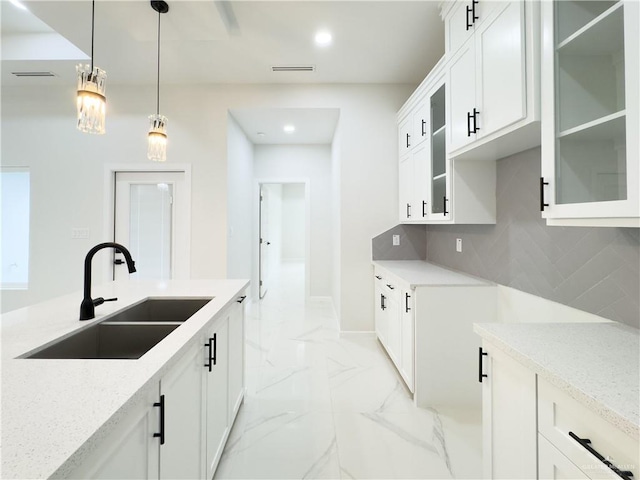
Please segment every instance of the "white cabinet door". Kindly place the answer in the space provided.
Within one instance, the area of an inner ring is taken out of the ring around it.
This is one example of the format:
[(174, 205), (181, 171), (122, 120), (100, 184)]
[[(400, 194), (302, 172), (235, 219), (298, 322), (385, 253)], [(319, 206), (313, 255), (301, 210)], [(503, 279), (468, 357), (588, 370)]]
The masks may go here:
[(451, 61), (449, 68), (449, 76), (448, 80), (449, 88), (447, 92), (448, 103), (450, 112), (450, 124), (447, 129), (449, 133), (451, 152), (470, 143), (476, 139), (473, 127), (473, 118), (474, 108), (477, 112), (476, 97), (476, 67), (475, 44), (472, 38), (462, 47)]
[(640, 144), (637, 133), (640, 129), (640, 13), (640, 2), (622, 0), (618, 2), (542, 2), (543, 38), (542, 63), (542, 176), (540, 188), (542, 216), (552, 225), (640, 227)]
[(539, 474), (538, 478), (541, 480), (580, 479), (589, 480), (589, 477), (557, 449), (542, 435), (538, 435), (538, 470)]
[(160, 450), (159, 439), (153, 437), (154, 433), (160, 433), (159, 410), (153, 408), (153, 404), (159, 400), (159, 388), (157, 383), (151, 387), (147, 389), (140, 400), (127, 410), (126, 417), (119, 421), (114, 429), (102, 442), (68, 478), (90, 479), (114, 479), (129, 480), (133, 478), (140, 479), (158, 479), (159, 473), (159, 454)]
[(430, 194), (430, 159), (429, 155), (430, 151), (430, 142), (425, 140), (421, 145), (416, 147), (411, 153), (413, 165), (413, 174), (412, 178), (413, 186), (413, 199), (411, 203), (411, 219), (417, 221), (425, 221), (428, 217), (428, 205)]
[(229, 352), (228, 348), (229, 334), (229, 311), (206, 339), (207, 345), (211, 345), (211, 356), (207, 364), (212, 366), (207, 368), (205, 376), (206, 392), (205, 421), (206, 429), (206, 478), (212, 478), (216, 469), (224, 447), (224, 442), (227, 436), (229, 426), (228, 403), (228, 378)]
[(414, 350), (415, 346), (414, 315), (413, 298), (414, 292), (409, 289), (403, 289), (401, 298), (401, 347), (400, 371), (410, 391), (414, 393)]
[(229, 423), (232, 424), (236, 416), (242, 402), (244, 394), (244, 309), (245, 293), (243, 293), (243, 297), (239, 297), (237, 305), (233, 305), (229, 321)]
[(536, 421), (536, 375), (507, 355), (489, 346), (484, 342), (484, 352), (487, 356), (479, 355), (483, 372), (486, 377), (481, 378), (483, 385), (483, 465), (485, 478), (502, 479), (536, 479), (537, 460), (536, 455), (537, 426)]
[(410, 153), (400, 158), (399, 167), (399, 217), (401, 222), (409, 222), (415, 219), (413, 213), (416, 211), (413, 204), (414, 200), (414, 160), (412, 154)]
[(202, 417), (204, 396), (203, 385), (203, 349), (201, 344), (197, 343), (188, 350), (176, 365), (163, 376), (160, 382), (160, 388), (161, 394), (164, 398), (164, 442), (160, 448), (160, 479), (190, 479), (202, 477), (203, 472), (202, 443)]
[(479, 111), (477, 124), (480, 137), (489, 135), (526, 117), (526, 91), (524, 7), (523, 1), (511, 1), (501, 4), (499, 10), (484, 22), (478, 31), (475, 38), (480, 70), (477, 80), (478, 107)]

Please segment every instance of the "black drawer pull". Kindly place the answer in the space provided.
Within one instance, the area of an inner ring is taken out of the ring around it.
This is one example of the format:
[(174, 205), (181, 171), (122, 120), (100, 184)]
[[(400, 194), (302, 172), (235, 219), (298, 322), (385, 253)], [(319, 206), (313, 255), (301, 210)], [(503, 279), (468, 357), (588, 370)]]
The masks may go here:
[(379, 280), (383, 279), (382, 278), (381, 276), (376, 275), (375, 278)]
[(487, 356), (488, 355), (485, 351), (484, 353), (482, 347), (480, 347), (479, 350), (479, 365), (478, 380), (481, 384), (483, 382), (483, 378), (487, 378), (488, 376), (489, 375), (483, 373), (483, 356)]
[(423, 201), (422, 204), (422, 214), (423, 218), (427, 216), (427, 212), (426, 214), (425, 209), (427, 205), (426, 201)]
[(549, 182), (545, 182), (543, 177), (540, 177), (540, 211), (543, 212), (545, 208), (549, 206), (549, 204), (544, 202), (544, 187), (545, 185), (549, 185)]
[(386, 285), (389, 289), (394, 290), (395, 287), (390, 284), (386, 284)]
[(410, 313), (408, 312), (412, 309), (409, 306), (409, 298), (411, 298), (411, 296), (407, 293), (405, 293), (405, 313)]
[(634, 474), (630, 471), (623, 471), (618, 468), (614, 465), (608, 460), (604, 457), (591, 446), (591, 440), (586, 438), (580, 438), (574, 433), (570, 431), (568, 433), (571, 438), (572, 438), (604, 464), (621, 478), (625, 480), (632, 480)]
[(243, 302), (246, 298), (246, 296), (241, 296), (237, 301), (237, 303), (243, 303)]
[(160, 445), (163, 445), (165, 442), (165, 395), (160, 395), (160, 401), (153, 404), (154, 407), (160, 407), (160, 433), (154, 433), (153, 436), (155, 438), (160, 438)]

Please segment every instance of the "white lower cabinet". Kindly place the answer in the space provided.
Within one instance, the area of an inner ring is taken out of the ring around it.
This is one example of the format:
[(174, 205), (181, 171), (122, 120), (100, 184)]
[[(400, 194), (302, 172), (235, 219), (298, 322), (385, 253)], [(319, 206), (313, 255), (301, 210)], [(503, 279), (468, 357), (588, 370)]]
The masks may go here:
[(215, 472), (230, 431), (244, 396), (244, 297), (239, 297), (238, 301), (214, 317), (205, 332), (160, 379), (137, 398), (107, 437), (88, 454), (85, 461), (72, 472), (69, 478), (124, 479), (211, 479)]
[(182, 358), (160, 381), (160, 400), (156, 402), (160, 418), (160, 479), (190, 479), (202, 477), (203, 453), (201, 437), (202, 433), (202, 410), (207, 400), (203, 387), (203, 353), (202, 345), (196, 344), (191, 347)]
[(206, 393), (206, 400), (205, 404), (206, 416), (205, 424), (206, 428), (205, 454), (206, 460), (206, 478), (212, 478), (222, 453), (225, 441), (230, 428), (228, 408), (229, 352), (229, 318), (226, 314), (221, 323), (210, 335), (206, 340), (207, 350), (211, 351), (211, 357), (207, 360), (204, 381)]
[(483, 460), (484, 478), (501, 479), (534, 479), (537, 475), (536, 440), (536, 375), (509, 356), (485, 343), (479, 353), (479, 379), (482, 383), (483, 409)]
[(110, 479), (129, 480), (133, 478), (148, 479), (159, 479), (159, 438), (153, 438), (154, 433), (159, 432), (159, 413), (149, 406), (158, 401), (159, 392), (157, 383), (146, 390), (135, 404), (130, 406), (125, 417), (117, 421), (117, 425), (106, 438), (102, 440), (98, 448), (94, 448), (92, 452), (85, 457), (85, 461), (74, 470), (68, 477), (75, 479)]
[(640, 447), (639, 442), (576, 400), (505, 353), (485, 341), (479, 354), (480, 362), (479, 379), (483, 384), (483, 452), (484, 478), (535, 479), (631, 479), (640, 477)]

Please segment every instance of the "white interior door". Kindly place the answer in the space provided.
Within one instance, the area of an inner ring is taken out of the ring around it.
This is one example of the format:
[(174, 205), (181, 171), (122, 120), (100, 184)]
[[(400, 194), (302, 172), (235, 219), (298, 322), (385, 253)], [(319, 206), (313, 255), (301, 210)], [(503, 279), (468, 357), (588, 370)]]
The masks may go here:
[(268, 288), (269, 266), (269, 248), (270, 243), (267, 237), (269, 231), (268, 227), (269, 221), (269, 210), (268, 206), (269, 196), (269, 190), (262, 185), (260, 189), (259, 226), (259, 297), (264, 298)]
[[(157, 279), (188, 278), (189, 264), (189, 220), (187, 211), (188, 193), (183, 172), (116, 172), (115, 183), (114, 239), (129, 249), (136, 264), (137, 278), (144, 279)], [(113, 276), (115, 280), (127, 279), (129, 275), (122, 254), (114, 254)]]

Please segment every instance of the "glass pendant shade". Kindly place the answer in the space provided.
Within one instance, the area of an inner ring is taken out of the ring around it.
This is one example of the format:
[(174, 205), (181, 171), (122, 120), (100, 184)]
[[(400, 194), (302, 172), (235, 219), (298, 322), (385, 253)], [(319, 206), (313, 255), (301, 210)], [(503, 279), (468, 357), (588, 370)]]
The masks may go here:
[(166, 155), (167, 139), (166, 128), (167, 118), (164, 116), (159, 114), (149, 115), (150, 125), (148, 136), (148, 159), (155, 161), (162, 162), (166, 161)]
[(106, 72), (96, 67), (92, 69), (90, 65), (83, 65), (81, 64), (76, 66), (77, 76), (77, 127), (81, 132), (96, 134), (105, 134), (106, 101), (105, 93), (106, 79)]

